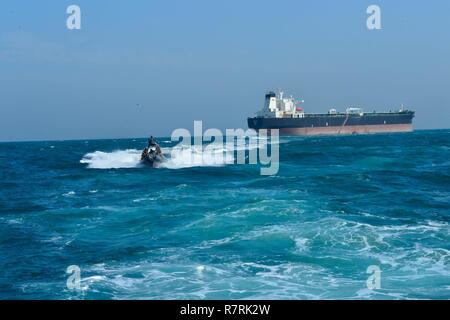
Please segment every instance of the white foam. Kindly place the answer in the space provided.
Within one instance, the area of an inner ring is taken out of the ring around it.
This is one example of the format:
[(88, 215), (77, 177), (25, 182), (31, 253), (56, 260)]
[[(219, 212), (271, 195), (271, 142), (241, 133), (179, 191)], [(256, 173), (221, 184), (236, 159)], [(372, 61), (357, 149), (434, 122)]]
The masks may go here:
[[(161, 148), (166, 159), (157, 167), (171, 169), (177, 169), (193, 167), (222, 166), (229, 164), (233, 164), (235, 160), (234, 152), (234, 148), (225, 147), (219, 143), (217, 146), (209, 144), (202, 147), (192, 146), (177, 146), (170, 148)], [(134, 149), (127, 149), (125, 150), (118, 150), (110, 152), (97, 151), (85, 154), (79, 163), (87, 164), (89, 169), (108, 169), (131, 168), (139, 167), (141, 151)], [(258, 148), (252, 144), (243, 146), (239, 145), (235, 147), (237, 151), (243, 151)]]
[(119, 150), (111, 152), (107, 152), (97, 151), (90, 153), (86, 154), (80, 161), (79, 163), (88, 164), (88, 168), (95, 169), (109, 169), (128, 168), (132, 168), (136, 167), (140, 165), (140, 157), (141, 151), (134, 149), (129, 149), (125, 150)]
[(196, 269), (198, 274), (201, 275), (205, 269), (205, 266), (201, 265), (199, 266), (197, 266)]
[(211, 166), (221, 166), (235, 162), (233, 152), (227, 150), (221, 147), (216, 148), (212, 147), (202, 149), (194, 146), (178, 146), (170, 149), (163, 149), (164, 154), (170, 154), (170, 157), (159, 166), (162, 167), (172, 169), (176, 169), (192, 167)]
[(308, 245), (307, 244), (309, 241), (309, 239), (305, 238), (294, 238), (295, 242), (297, 251), (302, 252), (307, 250), (308, 249)]

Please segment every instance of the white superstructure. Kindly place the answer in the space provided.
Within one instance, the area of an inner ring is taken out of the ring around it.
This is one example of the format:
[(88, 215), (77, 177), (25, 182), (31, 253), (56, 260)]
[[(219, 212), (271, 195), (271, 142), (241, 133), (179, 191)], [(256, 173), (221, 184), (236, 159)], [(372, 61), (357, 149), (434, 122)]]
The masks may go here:
[(346, 113), (349, 114), (359, 114), (361, 116), (365, 115), (364, 114), (363, 109), (361, 108), (350, 107), (346, 109)]
[(303, 103), (303, 100), (297, 101), (291, 96), (287, 98), (284, 98), (284, 92), (280, 90), (277, 96), (274, 92), (268, 92), (265, 97), (265, 103), (263, 108), (259, 113), (258, 111), (258, 116), (262, 117), (277, 118), (299, 118), (304, 117), (304, 112), (303, 108), (297, 106), (297, 104)]

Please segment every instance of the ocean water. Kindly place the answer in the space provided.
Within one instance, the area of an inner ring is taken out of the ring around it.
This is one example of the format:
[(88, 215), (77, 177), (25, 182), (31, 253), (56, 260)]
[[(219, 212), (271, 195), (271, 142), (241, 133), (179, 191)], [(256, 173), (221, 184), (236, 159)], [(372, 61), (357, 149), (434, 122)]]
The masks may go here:
[[(259, 165), (239, 165), (234, 163), (235, 154), (228, 152), (222, 165), (183, 163), (195, 150), (182, 150), (159, 168), (152, 169), (139, 164), (139, 153), (147, 142), (143, 139), (0, 143), (0, 299), (421, 299), (450, 299), (450, 129), (399, 134), (362, 135), (334, 137), (282, 137), (279, 142), (280, 166), (277, 176), (260, 176)], [(80, 267), (80, 290), (67, 288), (67, 267), (72, 265)], [(380, 289), (371, 290), (367, 288), (368, 266), (377, 266), (381, 271)], [(174, 145), (168, 138), (159, 138), (164, 150), (170, 152)]]

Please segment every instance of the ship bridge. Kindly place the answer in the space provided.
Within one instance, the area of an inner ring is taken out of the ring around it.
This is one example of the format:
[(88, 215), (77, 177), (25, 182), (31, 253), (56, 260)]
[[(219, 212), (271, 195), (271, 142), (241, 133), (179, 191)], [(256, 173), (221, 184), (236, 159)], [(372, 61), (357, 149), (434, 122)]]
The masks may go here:
[(275, 118), (300, 118), (304, 117), (304, 112), (303, 108), (297, 106), (305, 101), (303, 100), (298, 100), (294, 99), (292, 95), (286, 98), (284, 96), (284, 92), (280, 90), (278, 95), (271, 91), (266, 93), (264, 106), (262, 110), (258, 112), (258, 116), (262, 117)]

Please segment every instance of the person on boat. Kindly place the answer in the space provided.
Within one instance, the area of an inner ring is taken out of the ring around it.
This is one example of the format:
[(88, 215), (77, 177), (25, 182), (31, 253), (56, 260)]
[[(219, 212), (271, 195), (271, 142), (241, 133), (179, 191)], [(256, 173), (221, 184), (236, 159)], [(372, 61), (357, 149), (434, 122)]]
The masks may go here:
[(148, 150), (149, 150), (147, 146), (146, 149), (145, 147), (141, 154), (141, 161), (145, 159), (148, 155)]
[(157, 155), (162, 155), (162, 151), (158, 143), (156, 146), (155, 144), (155, 150)]
[(149, 147), (153, 146), (158, 145), (157, 141), (155, 140), (153, 136), (149, 136), (151, 137), (148, 139), (148, 147)]
[(148, 140), (148, 147), (150, 150), (153, 146), (156, 150), (156, 155), (162, 155), (162, 152), (160, 146), (156, 140), (152, 135)]

